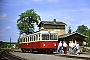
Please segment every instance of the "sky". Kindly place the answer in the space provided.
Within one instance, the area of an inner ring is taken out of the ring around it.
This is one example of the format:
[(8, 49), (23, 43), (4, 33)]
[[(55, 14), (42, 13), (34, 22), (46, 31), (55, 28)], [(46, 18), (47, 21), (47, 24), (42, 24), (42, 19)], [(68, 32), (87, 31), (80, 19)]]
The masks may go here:
[[(71, 26), (72, 31), (75, 31), (76, 30), (78, 26), (83, 24), (89, 28), (90, 28), (90, 0), (0, 0), (0, 41), (9, 42), (10, 40), (10, 36), (12, 41), (10, 42), (17, 42), (17, 40), (19, 36), (19, 30), (17, 28), (17, 19), (18, 19), (20, 14), (23, 12), (25, 12), (25, 11), (30, 9), (34, 9), (39, 16), (40, 14), (41, 20), (42, 21), (53, 21), (53, 19), (55, 19), (60, 22), (60, 21), (65, 23), (67, 24), (66, 28), (66, 32), (68, 31), (68, 27)], [(35, 25), (35, 31), (39, 30), (38, 29), (37, 25), (36, 27)]]

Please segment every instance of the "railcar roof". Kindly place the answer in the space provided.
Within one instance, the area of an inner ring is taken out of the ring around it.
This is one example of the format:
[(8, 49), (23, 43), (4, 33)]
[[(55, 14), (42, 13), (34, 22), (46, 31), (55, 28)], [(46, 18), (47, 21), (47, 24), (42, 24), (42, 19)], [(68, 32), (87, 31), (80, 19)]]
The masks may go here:
[(32, 34), (26, 35), (25, 35), (19, 38), (24, 38), (25, 37), (34, 35), (39, 34), (56, 34), (58, 32), (54, 31), (49, 31), (51, 32), (47, 31), (38, 31), (40, 32), (36, 32)]
[(56, 31), (52, 31), (49, 33), (53, 34), (58, 33)]

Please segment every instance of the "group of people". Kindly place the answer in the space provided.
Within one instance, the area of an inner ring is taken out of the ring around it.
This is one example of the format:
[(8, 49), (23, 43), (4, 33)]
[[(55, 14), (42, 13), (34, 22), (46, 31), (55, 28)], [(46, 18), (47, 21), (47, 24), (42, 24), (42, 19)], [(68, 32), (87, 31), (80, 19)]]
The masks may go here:
[(62, 51), (64, 51), (64, 54), (67, 54), (67, 47), (69, 47), (69, 50), (70, 54), (79, 54), (80, 50), (80, 48), (79, 44), (75, 39), (75, 44), (73, 41), (69, 41), (69, 44), (68, 44), (64, 41), (62, 42), (61, 40), (60, 43), (58, 45), (58, 53), (61, 54), (62, 54)]

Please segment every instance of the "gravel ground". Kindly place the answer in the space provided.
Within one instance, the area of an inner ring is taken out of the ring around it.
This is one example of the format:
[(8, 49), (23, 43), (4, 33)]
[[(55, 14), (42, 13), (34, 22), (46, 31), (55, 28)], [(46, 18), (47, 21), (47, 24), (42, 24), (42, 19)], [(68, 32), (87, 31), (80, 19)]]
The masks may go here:
[(62, 57), (51, 55), (43, 54), (39, 54), (27, 53), (15, 52), (9, 52), (17, 56), (24, 58), (28, 60), (81, 60), (83, 59), (78, 59), (70, 58)]

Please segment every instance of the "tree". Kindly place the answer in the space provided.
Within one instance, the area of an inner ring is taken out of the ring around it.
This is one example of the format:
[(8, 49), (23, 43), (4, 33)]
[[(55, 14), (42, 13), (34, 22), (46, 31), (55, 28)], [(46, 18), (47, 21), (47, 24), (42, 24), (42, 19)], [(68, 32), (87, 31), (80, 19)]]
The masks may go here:
[(71, 34), (71, 30), (72, 32), (71, 27), (72, 26), (69, 26), (69, 28), (68, 33)]
[(84, 25), (80, 25), (82, 26), (78, 26), (77, 30), (75, 31), (80, 33), (86, 35), (87, 35), (87, 33), (88, 27)]
[(20, 32), (20, 36), (22, 34), (26, 34), (26, 35), (30, 34), (34, 32), (34, 24), (35, 22), (37, 26), (40, 20), (41, 22), (41, 19), (39, 15), (33, 10), (35, 9), (31, 9), (29, 10), (28, 10), (24, 12), (19, 15), (19, 19), (17, 21), (17, 26)]
[(16, 44), (16, 47), (18, 50), (19, 46), (20, 35)]
[(84, 25), (80, 25), (80, 27), (79, 25), (76, 31), (77, 32), (78, 32), (87, 36), (89, 37), (85, 39), (88, 44), (89, 47), (90, 45), (90, 29), (88, 29), (88, 27)]
[(88, 29), (88, 46), (90, 46), (90, 29)]

